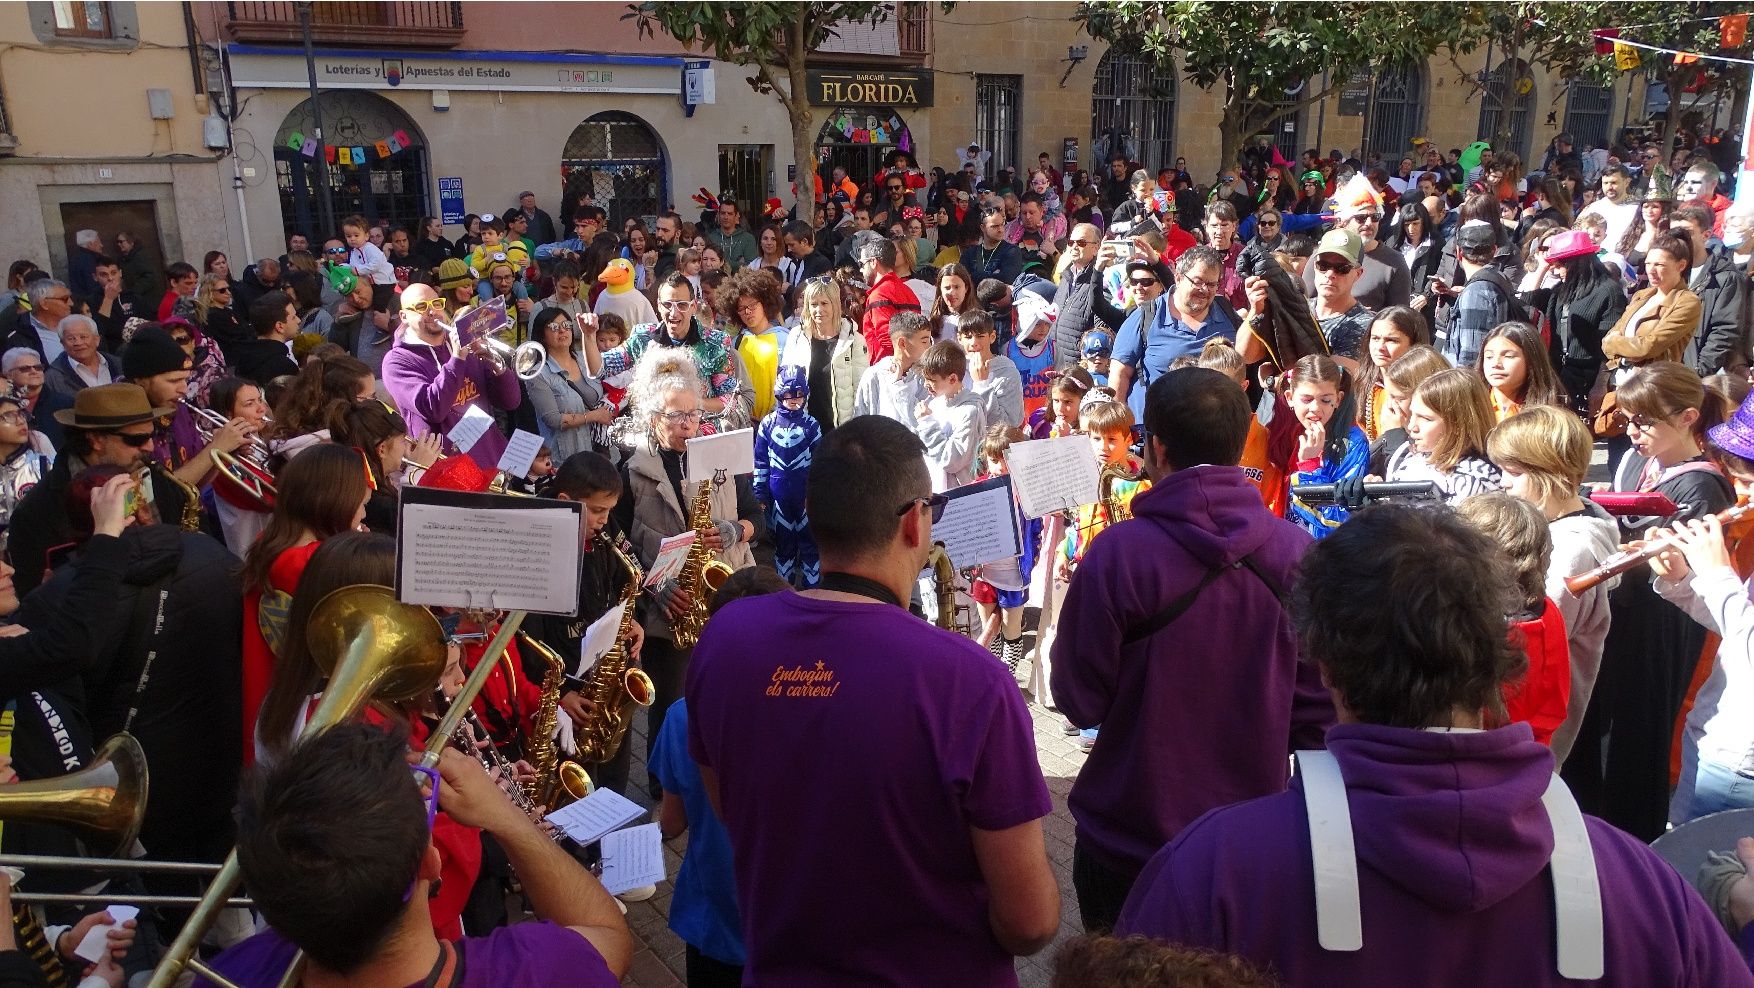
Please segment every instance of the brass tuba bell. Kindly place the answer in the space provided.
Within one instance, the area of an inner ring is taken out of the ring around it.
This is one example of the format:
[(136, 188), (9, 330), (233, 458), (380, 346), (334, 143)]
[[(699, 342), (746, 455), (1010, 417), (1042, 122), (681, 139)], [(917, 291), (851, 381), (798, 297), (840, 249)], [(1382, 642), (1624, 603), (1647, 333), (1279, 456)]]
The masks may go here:
[(149, 776), (144, 752), (134, 736), (123, 732), (110, 737), (96, 750), (89, 766), (66, 775), (0, 786), (0, 821), (42, 823), (66, 827), (82, 839), (93, 855), (104, 857), (124, 856), (136, 841), (147, 803)]
[[(429, 610), (397, 601), (391, 588), (370, 583), (339, 588), (323, 598), (313, 610), (306, 624), (307, 643), (318, 668), (330, 677), (318, 709), (311, 717), (307, 732), (343, 719), (372, 698), (398, 702), (427, 695), (446, 669), (446, 652), (443, 631)], [(339, 717), (324, 715), (333, 697), (336, 709), (347, 711)]]

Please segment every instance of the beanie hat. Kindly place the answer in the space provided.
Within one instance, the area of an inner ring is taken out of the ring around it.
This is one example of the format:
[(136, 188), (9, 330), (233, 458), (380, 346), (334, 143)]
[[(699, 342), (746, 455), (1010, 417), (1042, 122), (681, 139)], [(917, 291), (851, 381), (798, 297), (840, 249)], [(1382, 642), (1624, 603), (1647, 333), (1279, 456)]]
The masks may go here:
[(166, 373), (188, 369), (191, 362), (189, 356), (164, 329), (158, 326), (143, 326), (121, 350), (122, 376), (135, 381)]
[(458, 288), (471, 284), (474, 280), (466, 263), (460, 259), (454, 257), (443, 260), (437, 269), (438, 281), (438, 286), (441, 290)]

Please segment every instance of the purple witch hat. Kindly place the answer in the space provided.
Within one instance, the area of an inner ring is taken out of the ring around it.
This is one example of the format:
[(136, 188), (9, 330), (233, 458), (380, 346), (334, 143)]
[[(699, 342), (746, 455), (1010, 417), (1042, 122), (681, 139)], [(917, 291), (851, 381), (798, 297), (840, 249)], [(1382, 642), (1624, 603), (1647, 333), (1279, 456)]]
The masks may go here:
[(1711, 444), (1724, 451), (1747, 460), (1754, 461), (1754, 393), (1750, 395), (1727, 421), (1708, 430), (1707, 437)]

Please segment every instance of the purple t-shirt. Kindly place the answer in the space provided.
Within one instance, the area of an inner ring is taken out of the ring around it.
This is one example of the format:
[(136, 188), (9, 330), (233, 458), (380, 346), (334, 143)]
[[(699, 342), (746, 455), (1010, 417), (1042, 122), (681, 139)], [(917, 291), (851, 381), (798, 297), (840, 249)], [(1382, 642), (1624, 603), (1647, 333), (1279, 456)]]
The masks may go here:
[[(459, 952), (455, 988), (615, 988), (619, 983), (595, 948), (575, 931), (547, 922), (530, 922), (497, 929), (483, 937), (467, 937), (453, 943)], [(243, 988), (275, 988), (295, 953), (293, 946), (272, 930), (253, 936), (221, 954), (211, 966)], [(216, 988), (207, 978), (196, 976), (194, 988)], [(419, 981), (409, 987), (419, 988)]]
[(1011, 675), (986, 650), (889, 605), (820, 600), (793, 592), (737, 600), (712, 619), (695, 650), (686, 686), (691, 756), (717, 774), (723, 821), (731, 839), (748, 956), (746, 983), (775, 986), (838, 984), (1016, 986), (1014, 960), (994, 937), (988, 922), (988, 893), (974, 854), (969, 828), (1003, 830), (1049, 814), (1050, 798), (1037, 763), (1030, 717)]

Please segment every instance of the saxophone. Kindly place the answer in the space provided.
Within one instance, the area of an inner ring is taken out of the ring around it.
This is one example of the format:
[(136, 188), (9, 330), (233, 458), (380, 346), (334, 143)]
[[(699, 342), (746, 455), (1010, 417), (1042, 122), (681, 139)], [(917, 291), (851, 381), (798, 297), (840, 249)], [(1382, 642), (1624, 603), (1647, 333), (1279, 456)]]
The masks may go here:
[(522, 645), (530, 649), (543, 659), (546, 668), (541, 686), (540, 703), (524, 748), (525, 757), (534, 771), (534, 777), (523, 786), (525, 797), (535, 804), (555, 808), (545, 799), (554, 789), (554, 776), (558, 768), (558, 750), (554, 740), (558, 724), (559, 702), (565, 675), (565, 664), (559, 655), (520, 630), (516, 635)]
[(1105, 464), (1099, 474), (1099, 499), (1108, 516), (1108, 524), (1113, 525), (1131, 518), (1130, 502), (1124, 502), (1115, 490), (1118, 481), (1137, 482), (1142, 474), (1129, 471), (1124, 464)]
[(927, 556), (927, 567), (933, 571), (934, 594), (937, 613), (934, 625), (945, 630), (961, 630), (956, 619), (956, 574), (952, 563), (942, 542), (936, 542)]
[(711, 498), (716, 486), (725, 482), (722, 470), (711, 480), (702, 481), (692, 499), (689, 525), (697, 535), (683, 566), (676, 578), (677, 585), (689, 595), (689, 609), (680, 617), (672, 621), (673, 639), (677, 649), (691, 649), (697, 642), (708, 615), (709, 596), (720, 587), (732, 571), (728, 565), (715, 558), (705, 542), (705, 534), (714, 528), (711, 512)]
[(639, 564), (610, 537), (599, 535), (605, 548), (612, 552), (626, 569), (629, 577), (620, 598), (623, 612), (615, 643), (595, 666), (584, 693), (591, 704), (591, 720), (576, 733), (576, 758), (584, 764), (601, 765), (612, 759), (621, 747), (631, 723), (634, 706), (651, 706), (655, 696), (655, 685), (643, 670), (628, 665), (631, 638), (635, 619), (635, 603), (644, 573)]

